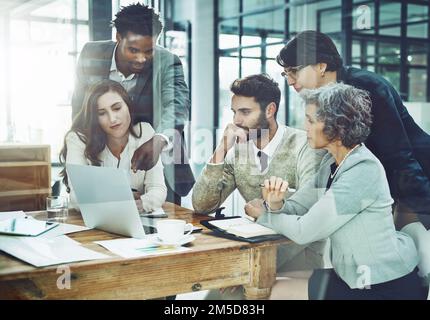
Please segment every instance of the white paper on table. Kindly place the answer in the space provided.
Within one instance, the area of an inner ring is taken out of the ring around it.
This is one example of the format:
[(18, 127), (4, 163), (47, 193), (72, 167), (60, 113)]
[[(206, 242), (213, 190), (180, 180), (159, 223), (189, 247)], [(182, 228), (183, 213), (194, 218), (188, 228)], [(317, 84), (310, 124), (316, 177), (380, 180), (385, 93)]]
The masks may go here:
[(0, 212), (0, 221), (1, 221), (14, 218), (24, 218), (26, 215), (24, 211), (10, 211), (6, 212)]
[(0, 236), (0, 249), (15, 257), (35, 266), (39, 267), (88, 260), (93, 260), (111, 258), (108, 256), (83, 247), (77, 242), (63, 235), (53, 238), (29, 237), (7, 236)]
[(143, 239), (127, 238), (111, 240), (101, 241), (94, 242), (100, 245), (119, 256), (126, 258), (143, 257), (143, 256), (158, 255), (170, 253), (176, 253), (183, 252), (191, 250), (191, 249), (179, 246), (178, 247), (170, 246), (163, 246), (155, 244), (156, 233), (155, 234), (147, 235)]
[(67, 234), (83, 231), (84, 231), (92, 229), (84, 226), (75, 225), (71, 224), (60, 223), (58, 226), (38, 236), (40, 238), (52, 238)]

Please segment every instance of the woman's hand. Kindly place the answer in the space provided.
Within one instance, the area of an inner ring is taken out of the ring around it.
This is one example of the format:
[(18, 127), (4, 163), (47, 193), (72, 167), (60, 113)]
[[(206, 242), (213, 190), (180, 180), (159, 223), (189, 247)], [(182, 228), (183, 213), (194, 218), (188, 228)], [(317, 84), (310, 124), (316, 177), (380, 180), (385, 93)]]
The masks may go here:
[(263, 199), (265, 200), (271, 210), (278, 210), (282, 208), (284, 199), (288, 190), (288, 181), (282, 179), (278, 177), (273, 176), (264, 181), (264, 186), (262, 190)]
[(263, 200), (261, 199), (254, 199), (245, 204), (244, 210), (245, 208), (245, 213), (249, 216), (253, 218), (258, 219), (259, 216), (264, 213), (265, 210), (263, 204)]

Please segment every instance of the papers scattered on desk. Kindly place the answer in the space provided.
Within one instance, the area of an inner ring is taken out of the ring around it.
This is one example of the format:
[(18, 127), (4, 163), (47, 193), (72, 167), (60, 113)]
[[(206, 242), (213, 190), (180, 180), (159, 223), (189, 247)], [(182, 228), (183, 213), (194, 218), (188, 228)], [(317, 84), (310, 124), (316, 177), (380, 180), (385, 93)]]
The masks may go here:
[(239, 218), (228, 219), (218, 220), (212, 220), (208, 222), (216, 227), (229, 233), (240, 237), (247, 238), (260, 236), (267, 235), (274, 235), (278, 233), (271, 229), (254, 222), (253, 222), (246, 218), (241, 217)]
[[(61, 223), (60, 225), (44, 233), (37, 237), (13, 236), (4, 235), (0, 236), (0, 250), (37, 267), (68, 263), (78, 261), (101, 259), (110, 258), (109, 256), (93, 251), (81, 246), (79, 243), (64, 235), (89, 229), (90, 228), (74, 225)], [(0, 212), (0, 221), (12, 218), (23, 218), (27, 215), (22, 211), (13, 211), (11, 212)], [(27, 219), (33, 219), (31, 216)]]
[(35, 266), (39, 267), (88, 260), (93, 260), (111, 258), (108, 256), (83, 247), (77, 242), (66, 236), (62, 235), (57, 237), (50, 238), (34, 237), (4, 236), (0, 236), (0, 249), (15, 257)]
[(170, 253), (174, 253), (185, 252), (191, 250), (191, 249), (183, 247), (167, 246), (158, 245), (154, 244), (154, 240), (157, 234), (152, 234), (150, 235), (146, 235), (144, 239), (127, 238), (103, 241), (94, 242), (102, 246), (115, 254), (120, 256), (124, 258), (131, 258), (148, 256), (153, 255), (158, 255)]
[(62, 235), (89, 230), (91, 229), (87, 227), (70, 224), (60, 223), (58, 226), (40, 235), (38, 238), (54, 238), (59, 236)]

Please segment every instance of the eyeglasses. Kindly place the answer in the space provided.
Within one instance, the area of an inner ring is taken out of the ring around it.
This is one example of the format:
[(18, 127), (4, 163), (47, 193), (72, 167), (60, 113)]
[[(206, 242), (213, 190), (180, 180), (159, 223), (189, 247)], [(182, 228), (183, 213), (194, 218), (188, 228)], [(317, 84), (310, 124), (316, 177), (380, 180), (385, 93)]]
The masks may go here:
[(300, 65), (300, 66), (293, 67), (289, 67), (285, 69), (287, 71), (281, 72), (281, 76), (285, 78), (287, 80), (290, 78), (297, 79), (298, 73), (301, 70), (307, 66)]

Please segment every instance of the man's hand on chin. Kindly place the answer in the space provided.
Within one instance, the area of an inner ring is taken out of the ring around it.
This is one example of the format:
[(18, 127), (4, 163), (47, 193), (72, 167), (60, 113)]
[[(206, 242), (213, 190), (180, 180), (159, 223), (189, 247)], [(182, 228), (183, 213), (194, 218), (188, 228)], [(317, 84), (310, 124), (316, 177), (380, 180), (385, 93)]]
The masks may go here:
[(162, 150), (167, 144), (164, 138), (158, 135), (154, 135), (152, 139), (149, 140), (143, 144), (137, 149), (135, 151), (131, 161), (132, 169), (135, 173), (138, 170), (142, 170), (147, 171), (154, 167), (158, 161), (160, 154)]

